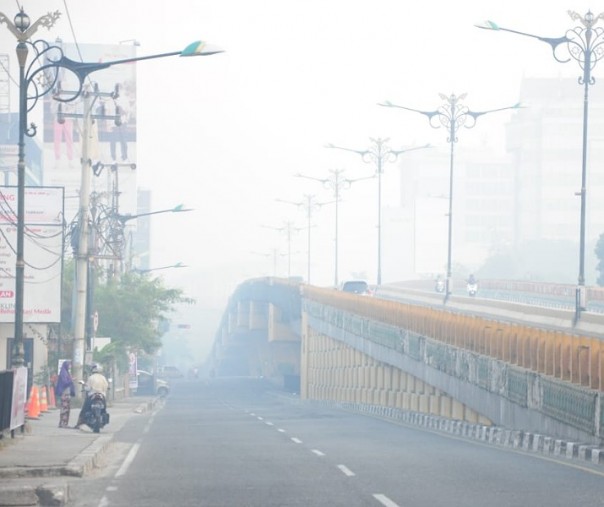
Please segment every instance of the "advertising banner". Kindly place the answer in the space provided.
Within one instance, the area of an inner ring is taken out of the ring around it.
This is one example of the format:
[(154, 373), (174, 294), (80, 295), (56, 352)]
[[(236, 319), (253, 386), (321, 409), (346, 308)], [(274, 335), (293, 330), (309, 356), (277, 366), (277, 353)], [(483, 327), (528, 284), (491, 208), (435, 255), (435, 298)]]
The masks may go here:
[[(94, 169), (91, 188), (95, 193), (107, 195), (107, 202), (111, 202), (112, 193), (119, 197), (119, 214), (136, 214), (136, 64), (130, 63), (111, 66), (90, 75), (90, 82), (94, 87), (92, 91), (92, 126), (89, 132), (89, 158)], [(52, 93), (44, 98), (44, 185), (64, 185), (66, 194), (65, 212), (68, 223), (77, 215), (82, 166), (80, 162), (82, 155), (81, 137), (83, 133), (83, 106), (81, 98), (65, 103), (55, 100)], [(63, 44), (62, 49), (66, 57), (78, 61), (98, 63), (136, 57), (136, 46), (121, 44), (110, 45), (94, 44)], [(66, 71), (59, 78), (60, 86), (54, 91), (65, 100), (79, 88), (74, 76)]]
[[(55, 187), (29, 187), (25, 189), (24, 272), (24, 323), (43, 323), (60, 322), (61, 282), (62, 258), (64, 237), (63, 228), (63, 189)], [(17, 229), (17, 187), (0, 187), (0, 323), (14, 323)]]

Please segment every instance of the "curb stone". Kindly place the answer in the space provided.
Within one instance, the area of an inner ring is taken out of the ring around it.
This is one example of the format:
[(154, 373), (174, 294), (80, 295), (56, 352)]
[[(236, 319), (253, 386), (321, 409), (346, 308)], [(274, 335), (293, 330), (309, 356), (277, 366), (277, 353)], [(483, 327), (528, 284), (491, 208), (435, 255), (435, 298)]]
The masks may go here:
[[(593, 445), (568, 442), (539, 434), (517, 430), (506, 429), (499, 427), (489, 427), (479, 424), (474, 424), (463, 421), (455, 421), (419, 413), (393, 408), (386, 413), (382, 411), (377, 407), (360, 403), (337, 402), (329, 400), (301, 400), (297, 398), (282, 397), (293, 403), (301, 403), (345, 410), (372, 415), (377, 413), (388, 419), (393, 419), (409, 424), (437, 430), (497, 445), (521, 450), (528, 453), (533, 452), (545, 455), (549, 455), (604, 466), (604, 448)], [(448, 421), (443, 424), (442, 420)]]
[[(26, 468), (17, 467), (0, 469), (0, 479), (18, 479), (50, 477), (82, 477), (98, 465), (101, 458), (111, 445), (115, 434), (109, 434), (101, 435), (65, 466), (30, 467)], [(0, 485), (0, 507), (27, 507), (31, 506), (62, 507), (66, 505), (69, 500), (69, 488), (67, 483), (48, 483), (35, 485)], [(160, 400), (155, 398), (149, 402), (143, 403), (134, 409), (134, 413), (143, 413), (154, 409)]]
[(28, 485), (18, 486), (4, 486), (0, 488), (0, 507), (18, 507), (33, 506), (64, 507), (69, 499), (69, 486), (65, 483), (60, 484), (44, 484), (37, 486)]

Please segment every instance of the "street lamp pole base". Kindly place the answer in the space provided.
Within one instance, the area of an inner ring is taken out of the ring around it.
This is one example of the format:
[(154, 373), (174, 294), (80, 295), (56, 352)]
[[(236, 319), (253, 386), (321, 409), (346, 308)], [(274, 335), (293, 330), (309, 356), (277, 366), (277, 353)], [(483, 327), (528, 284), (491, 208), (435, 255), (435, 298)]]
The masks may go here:
[(582, 312), (586, 310), (586, 289), (584, 285), (578, 285), (576, 289), (575, 296), (576, 300), (575, 303), (575, 312), (574, 323), (576, 324), (580, 319)]

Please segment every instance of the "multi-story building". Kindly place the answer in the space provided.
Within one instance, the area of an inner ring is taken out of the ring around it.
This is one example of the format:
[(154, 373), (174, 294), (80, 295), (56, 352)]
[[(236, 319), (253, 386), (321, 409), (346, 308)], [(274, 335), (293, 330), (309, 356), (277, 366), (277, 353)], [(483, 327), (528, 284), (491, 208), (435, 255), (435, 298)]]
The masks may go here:
[[(455, 145), (452, 242), (452, 264), (455, 270), (477, 270), (491, 254), (497, 251), (515, 252), (539, 241), (566, 242), (576, 244), (579, 253), (580, 199), (577, 194), (581, 186), (583, 108), (583, 89), (575, 79), (526, 78), (521, 83), (519, 100), (524, 107), (513, 112), (505, 130), (505, 153), (496, 152), (493, 148), (469, 145), (461, 140)], [(410, 154), (401, 165), (401, 206), (385, 211), (385, 264), (392, 266), (392, 280), (416, 276), (432, 276), (445, 271), (447, 258), (449, 177), (450, 152), (448, 144)], [(593, 246), (604, 228), (604, 88), (590, 85), (587, 151), (586, 276), (588, 284), (596, 274), (588, 268), (594, 264)]]

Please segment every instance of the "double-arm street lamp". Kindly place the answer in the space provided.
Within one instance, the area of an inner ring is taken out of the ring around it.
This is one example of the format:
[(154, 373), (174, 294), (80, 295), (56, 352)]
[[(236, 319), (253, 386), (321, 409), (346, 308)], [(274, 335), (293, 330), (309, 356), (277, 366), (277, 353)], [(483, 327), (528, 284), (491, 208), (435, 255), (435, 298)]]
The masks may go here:
[[(291, 252), (292, 235), (294, 232), (298, 232), (301, 229), (294, 227), (293, 222), (287, 221), (284, 225), (280, 227), (264, 226), (263, 227), (272, 229), (282, 233), (285, 233), (288, 246), (287, 256), (288, 258), (288, 270), (287, 268), (288, 278), (292, 277), (291, 276), (291, 264), (292, 250)], [(274, 271), (276, 271), (276, 253), (274, 253)], [(276, 249), (273, 251), (276, 252)]]
[(444, 102), (438, 109), (431, 111), (424, 111), (394, 104), (387, 101), (378, 105), (382, 106), (399, 108), (419, 113), (427, 117), (431, 127), (436, 128), (444, 127), (448, 129), (448, 142), (450, 146), (449, 196), (448, 229), (447, 268), (445, 290), (445, 302), (449, 297), (452, 291), (451, 273), (452, 253), (453, 196), (454, 146), (457, 141), (457, 132), (460, 127), (473, 128), (478, 118), (486, 114), (498, 111), (519, 108), (519, 103), (512, 106), (482, 111), (473, 111), (463, 104), (466, 94), (447, 96), (443, 94), (438, 94)]
[[(172, 56), (183, 56), (210, 55), (222, 52), (222, 50), (208, 45), (201, 41), (194, 42), (180, 51), (102, 62), (77, 62), (66, 57), (59, 46), (51, 46), (45, 40), (29, 41), (40, 26), (50, 29), (61, 14), (57, 11), (43, 16), (32, 24), (28, 15), (21, 9), (12, 23), (5, 14), (0, 13), (0, 24), (4, 23), (18, 41), (16, 50), (19, 67), (19, 113), (18, 172), (17, 235), (15, 284), (15, 335), (11, 361), (13, 366), (24, 365), (23, 330), (24, 276), (24, 251), (25, 205), (24, 201), (25, 177), (25, 157), (24, 140), (25, 136), (32, 137), (36, 134), (36, 127), (33, 123), (28, 127), (27, 116), (40, 99), (57, 88), (60, 70), (71, 72), (77, 79), (77, 90), (64, 99), (56, 93), (54, 99), (60, 102), (72, 102), (82, 94), (86, 80), (91, 73), (116, 65)], [(74, 330), (75, 339), (74, 348), (73, 373), (75, 377), (81, 376), (83, 363), (84, 319), (80, 326)], [(78, 257), (80, 280), (85, 279), (87, 267), (87, 221), (81, 216), (80, 236)], [(89, 195), (81, 196), (81, 201), (89, 202)], [(90, 161), (83, 160), (81, 164), (91, 166)], [(28, 64), (29, 50), (34, 56)]]
[(382, 255), (382, 242), (381, 238), (382, 234), (381, 214), (382, 206), (381, 202), (382, 198), (382, 175), (384, 171), (384, 167), (387, 162), (394, 163), (400, 155), (407, 152), (431, 147), (427, 145), (398, 150), (393, 150), (388, 146), (389, 138), (370, 138), (371, 145), (368, 149), (362, 150), (357, 150), (328, 144), (325, 148), (339, 149), (359, 154), (365, 163), (373, 163), (376, 167), (376, 171), (375, 175), (378, 179), (378, 212), (377, 235), (377, 286), (381, 285), (382, 281), (382, 265), (381, 261)]
[[(188, 212), (193, 210), (189, 208), (185, 208), (182, 203), (172, 208), (134, 214), (123, 214), (117, 213), (111, 208), (107, 209), (104, 214), (100, 214), (97, 221), (98, 229), (105, 244), (109, 247), (110, 253), (109, 258), (120, 263), (126, 258), (127, 259), (126, 268), (127, 270), (132, 260), (132, 252), (127, 255), (127, 239), (124, 233), (127, 222), (134, 220), (159, 214)], [(122, 272), (123, 266), (120, 265), (118, 269), (113, 269), (113, 274)]]
[(132, 269), (133, 272), (139, 274), (144, 274), (155, 271), (175, 268), (176, 269), (189, 267), (181, 262), (178, 262), (174, 264), (157, 267), (156, 268), (142, 269), (136, 268)]
[(276, 199), (277, 201), (305, 208), (307, 220), (307, 278), (306, 283), (310, 285), (311, 279), (311, 221), (313, 212), (318, 209), (326, 203), (318, 202), (315, 195), (309, 194), (304, 195), (304, 200), (297, 202), (279, 199)]
[[(484, 29), (509, 32), (533, 38), (546, 43), (551, 47), (554, 59), (561, 63), (566, 63), (574, 59), (583, 71), (583, 75), (579, 77), (578, 82), (584, 89), (583, 113), (582, 150), (581, 181), (581, 187), (577, 195), (581, 197), (580, 212), (580, 241), (578, 286), (576, 292), (575, 321), (579, 319), (582, 311), (586, 309), (585, 270), (586, 209), (587, 145), (589, 86), (596, 82), (590, 73), (596, 64), (604, 55), (604, 28), (595, 26), (599, 20), (604, 19), (604, 12), (596, 16), (589, 10), (584, 17), (573, 11), (567, 11), (573, 21), (577, 21), (581, 24), (567, 30), (565, 35), (555, 38), (544, 37), (501, 27), (491, 21), (476, 26)], [(563, 56), (560, 51), (564, 52)]]
[(373, 178), (373, 176), (353, 179), (343, 178), (344, 169), (329, 169), (330, 175), (328, 178), (318, 178), (296, 173), (295, 177), (304, 178), (320, 182), (323, 186), (332, 190), (334, 196), (335, 210), (335, 247), (334, 272), (334, 287), (338, 288), (338, 246), (339, 210), (340, 192), (341, 190), (350, 188), (352, 183), (363, 180)]

